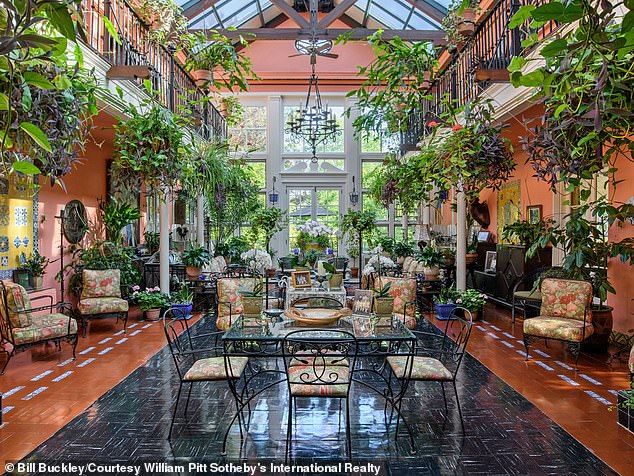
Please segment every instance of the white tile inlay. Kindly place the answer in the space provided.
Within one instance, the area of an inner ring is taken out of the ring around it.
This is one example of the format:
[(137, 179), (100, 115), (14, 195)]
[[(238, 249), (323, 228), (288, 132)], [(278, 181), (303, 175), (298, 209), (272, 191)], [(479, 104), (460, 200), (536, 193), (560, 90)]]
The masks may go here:
[(81, 355), (84, 355), (91, 351), (95, 349), (97, 347), (92, 346), (90, 347), (89, 347), (78, 353)]
[(20, 400), (27, 401), (31, 399), (44, 391), (49, 387), (44, 386), (42, 387), (40, 387), (27, 395)]
[(618, 395), (618, 391), (616, 390), (611, 389), (609, 390), (608, 391), (608, 392), (614, 395)]
[(78, 367), (84, 367), (97, 359), (94, 358), (90, 358), (88, 359), (77, 366)]
[(579, 374), (580, 377), (586, 380), (595, 385), (602, 385), (602, 383), (591, 377), (585, 374)]
[(482, 331), (486, 332), (486, 329), (483, 327), (479, 325), (476, 325), (476, 328)]
[(109, 352), (114, 348), (112, 347), (107, 347), (98, 353), (98, 355), (104, 355)]
[(128, 337), (125, 337), (115, 342), (115, 344), (117, 344), (118, 345), (123, 343), (127, 341), (128, 339)]
[(535, 349), (534, 352), (539, 355), (546, 358), (550, 358), (552, 357), (548, 354), (538, 349)]
[(133, 323), (135, 324), (128, 325), (127, 328), (130, 329), (135, 327), (139, 325), (139, 323)]
[(558, 374), (558, 377), (565, 381), (571, 385), (575, 386), (579, 386), (579, 383), (578, 383), (566, 376), (562, 374)]
[(130, 336), (134, 336), (142, 332), (141, 329), (137, 329), (139, 330), (136, 330), (130, 334), (128, 335)]
[(5, 414), (16, 407), (12, 406), (7, 406), (2, 409), (2, 413)]
[(114, 336), (118, 336), (124, 333), (124, 330), (121, 330), (113, 334)]
[(145, 325), (142, 328), (142, 329), (146, 329), (150, 327), (151, 325), (152, 327), (152, 323), (149, 323)]
[(107, 338), (105, 338), (98, 342), (98, 344), (103, 344), (113, 339), (110, 337)]
[(500, 337), (495, 334), (489, 331), (487, 331), (487, 335), (488, 333), (492, 338), (496, 339), (500, 339), (498, 338)]
[(572, 367), (565, 363), (556, 360), (555, 363), (559, 365), (565, 369), (568, 370), (574, 370), (573, 367)]
[(525, 358), (525, 351), (518, 349), (516, 349), (516, 352), (521, 355), (521, 356)]
[(483, 319), (482, 318), (481, 322), (488, 325), (489, 323), (489, 322)]
[(73, 371), (68, 371), (60, 375), (52, 380), (54, 382), (58, 382), (62, 380), (67, 377), (73, 373)]
[(3, 398), (9, 397), (10, 396), (16, 393), (20, 390), (25, 388), (25, 386), (17, 386), (8, 391), (4, 393), (3, 394)]
[(62, 367), (67, 365), (73, 361), (74, 359), (70, 358), (72, 359), (68, 359), (56, 365), (59, 367)]
[(47, 370), (36, 376), (31, 379), (32, 382), (38, 381), (44, 377), (54, 372), (52, 371), (54, 370)]
[(554, 371), (554, 369), (555, 368), (551, 367), (543, 362), (539, 361), (535, 361), (536, 364), (548, 371)]
[(501, 341), (502, 344), (510, 348), (514, 348), (516, 347), (512, 344), (506, 341)]
[(497, 331), (501, 331), (502, 330), (498, 327), (494, 325), (491, 325), (490, 327), (495, 330)]
[(503, 332), (503, 336), (504, 335), (509, 338), (511, 339), (515, 339), (515, 336), (507, 332)]
[(613, 403), (602, 397), (596, 393), (590, 390), (583, 391), (600, 402), (606, 404), (606, 405), (610, 405)]

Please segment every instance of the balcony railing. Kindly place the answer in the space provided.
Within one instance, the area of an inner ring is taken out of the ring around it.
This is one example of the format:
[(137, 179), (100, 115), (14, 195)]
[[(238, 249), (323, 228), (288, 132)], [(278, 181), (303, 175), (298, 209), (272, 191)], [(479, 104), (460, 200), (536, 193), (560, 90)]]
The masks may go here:
[[(217, 109), (207, 101), (203, 101), (205, 94), (176, 60), (169, 49), (150, 40), (149, 28), (138, 16), (125, 0), (83, 0), (82, 4), (87, 32), (87, 43), (112, 66), (144, 66), (149, 68), (152, 87), (157, 91), (160, 100), (169, 110), (178, 114), (185, 115), (184, 110), (191, 111), (193, 126), (198, 134), (208, 139), (215, 138), (225, 139), (227, 135), (227, 122)], [(113, 24), (118, 36), (118, 43), (106, 27), (102, 17), (106, 18)], [(140, 87), (142, 81), (137, 80)]]
[(539, 6), (546, 0), (499, 0), (479, 25), (473, 35), (460, 50), (455, 53), (449, 63), (436, 78), (428, 92), (434, 98), (424, 101), (419, 110), (413, 112), (408, 121), (408, 130), (401, 135), (401, 150), (412, 150), (420, 140), (427, 122), (437, 118), (443, 113), (441, 100), (447, 94), (459, 107), (476, 98), (491, 84), (490, 80), (476, 81), (476, 71), (506, 70), (513, 56), (517, 56), (529, 52), (521, 47), (522, 41), (531, 33), (537, 33), (540, 38), (549, 35), (557, 28), (553, 22), (546, 23), (536, 31), (529, 28), (528, 24), (512, 30), (508, 29), (509, 22), (521, 6), (529, 4)]

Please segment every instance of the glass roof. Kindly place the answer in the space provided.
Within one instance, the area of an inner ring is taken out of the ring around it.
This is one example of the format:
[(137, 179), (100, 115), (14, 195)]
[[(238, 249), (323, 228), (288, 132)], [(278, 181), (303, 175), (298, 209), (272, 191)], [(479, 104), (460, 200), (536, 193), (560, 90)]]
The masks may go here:
[[(441, 28), (438, 22), (426, 16), (424, 12), (416, 8), (406, 0), (359, 0), (344, 14), (368, 28), (377, 28), (419, 30), (431, 30)], [(189, 23), (190, 28), (219, 29), (233, 27), (258, 28), (280, 15), (281, 11), (268, 0), (213, 0), (206, 2), (212, 4), (201, 13), (192, 18)], [(446, 11), (450, 0), (424, 0), (427, 4), (442, 12)], [(177, 3), (185, 9), (194, 5), (200, 0), (177, 0)], [(339, 4), (342, 0), (335, 0), (335, 5)]]

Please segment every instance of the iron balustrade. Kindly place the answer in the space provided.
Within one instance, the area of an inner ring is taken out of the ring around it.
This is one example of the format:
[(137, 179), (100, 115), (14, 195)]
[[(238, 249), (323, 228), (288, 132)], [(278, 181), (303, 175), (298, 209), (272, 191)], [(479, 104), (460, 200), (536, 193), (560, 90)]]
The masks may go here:
[(537, 29), (531, 29), (528, 22), (518, 28), (510, 30), (508, 26), (511, 19), (522, 5), (540, 6), (548, 0), (499, 0), (476, 29), (472, 37), (454, 53), (449, 63), (434, 80), (428, 92), (431, 98), (423, 101), (419, 110), (413, 111), (408, 119), (407, 130), (401, 134), (401, 150), (413, 150), (424, 134), (427, 122), (438, 118), (443, 113), (442, 98), (447, 95), (459, 107), (476, 98), (490, 85), (490, 81), (476, 81), (475, 74), (477, 70), (507, 70), (513, 56), (526, 55), (530, 50), (522, 47), (522, 42), (531, 34), (536, 33), (540, 39), (553, 33), (557, 27), (556, 22), (548, 22)]
[[(199, 88), (191, 77), (175, 59), (173, 50), (150, 40), (150, 29), (125, 0), (83, 0), (82, 6), (86, 28), (86, 44), (95, 51), (112, 66), (145, 66), (149, 68), (151, 84), (162, 104), (172, 112), (183, 115), (192, 120), (192, 126), (199, 135), (208, 139), (214, 138), (227, 139), (227, 122), (217, 109), (209, 101), (205, 101), (206, 94)], [(103, 18), (108, 19), (114, 27), (119, 41), (111, 35), (106, 26)], [(136, 80), (141, 88), (141, 80)]]

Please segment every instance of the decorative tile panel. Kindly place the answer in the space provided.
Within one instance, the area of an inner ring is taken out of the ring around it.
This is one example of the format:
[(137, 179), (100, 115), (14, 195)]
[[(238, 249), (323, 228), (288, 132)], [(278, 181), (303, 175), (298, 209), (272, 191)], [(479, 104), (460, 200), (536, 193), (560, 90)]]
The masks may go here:
[(34, 196), (31, 178), (17, 174), (11, 174), (10, 178), (0, 180), (0, 278), (11, 277), (11, 270), (18, 266), (20, 253), (24, 252), (28, 256), (37, 243), (36, 232), (37, 201)]
[(29, 208), (25, 206), (14, 206), (14, 224), (17, 226), (28, 226)]

